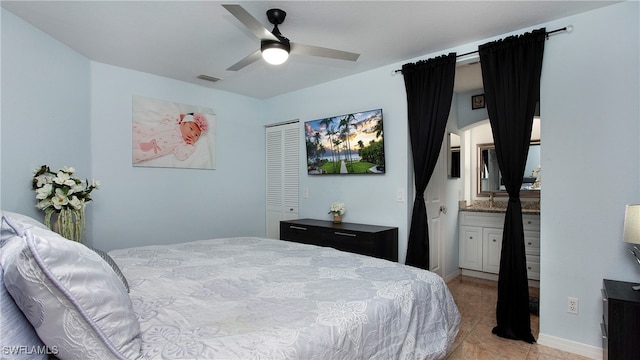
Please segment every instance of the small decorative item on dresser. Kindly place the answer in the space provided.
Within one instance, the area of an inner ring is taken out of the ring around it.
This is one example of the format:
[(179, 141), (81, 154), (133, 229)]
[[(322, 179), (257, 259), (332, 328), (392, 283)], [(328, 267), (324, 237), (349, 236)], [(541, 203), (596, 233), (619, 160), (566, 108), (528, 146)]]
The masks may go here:
[(333, 214), (333, 222), (337, 224), (342, 222), (342, 216), (346, 211), (346, 209), (344, 203), (340, 202), (333, 202), (331, 205), (330, 209), (329, 214)]
[(90, 195), (93, 190), (99, 188), (100, 183), (94, 179), (90, 184), (88, 180), (83, 181), (73, 175), (76, 170), (72, 167), (65, 167), (53, 173), (47, 165), (43, 165), (34, 171), (32, 186), (36, 192), (37, 208), (45, 211), (44, 224), (67, 239), (82, 242), (85, 226), (85, 209), (86, 203), (92, 200)]

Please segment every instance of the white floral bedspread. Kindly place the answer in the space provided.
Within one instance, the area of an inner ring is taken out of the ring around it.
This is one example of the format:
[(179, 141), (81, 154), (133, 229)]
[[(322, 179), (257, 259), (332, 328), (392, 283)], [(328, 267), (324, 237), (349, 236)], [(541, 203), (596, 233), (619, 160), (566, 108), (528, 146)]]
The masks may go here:
[(461, 316), (443, 280), (433, 273), (380, 259), (343, 252), (332, 249), (264, 238), (224, 238), (161, 246), (149, 246), (108, 252), (120, 266), (131, 287), (130, 295), (142, 329), (143, 355), (150, 359), (442, 359), (451, 348), (458, 331)]

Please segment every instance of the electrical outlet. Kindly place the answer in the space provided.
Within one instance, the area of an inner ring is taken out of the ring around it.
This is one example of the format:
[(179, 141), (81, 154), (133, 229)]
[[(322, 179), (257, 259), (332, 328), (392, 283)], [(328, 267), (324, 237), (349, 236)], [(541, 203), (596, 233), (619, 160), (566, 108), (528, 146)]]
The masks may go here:
[(578, 313), (579, 305), (579, 301), (577, 298), (569, 297), (568, 296), (567, 308), (567, 312), (573, 314), (577, 315)]

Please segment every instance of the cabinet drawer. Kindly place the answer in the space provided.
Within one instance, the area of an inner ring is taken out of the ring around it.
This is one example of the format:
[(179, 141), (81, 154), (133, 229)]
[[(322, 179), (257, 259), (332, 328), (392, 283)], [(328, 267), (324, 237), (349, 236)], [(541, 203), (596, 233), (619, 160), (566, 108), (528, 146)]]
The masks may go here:
[(540, 233), (536, 231), (528, 231), (524, 230), (524, 236), (525, 254), (530, 255), (540, 255)]
[(527, 275), (529, 279), (539, 280), (540, 278), (540, 262), (531, 261), (530, 262), (528, 257), (526, 263), (527, 269)]
[(505, 215), (504, 213), (495, 213), (475, 212), (462, 211), (460, 214), (460, 225), (473, 226), (488, 227), (499, 228), (503, 228)]
[(532, 231), (540, 231), (540, 217), (541, 216), (537, 215), (524, 214), (523, 217), (523, 226), (525, 231), (529, 230)]

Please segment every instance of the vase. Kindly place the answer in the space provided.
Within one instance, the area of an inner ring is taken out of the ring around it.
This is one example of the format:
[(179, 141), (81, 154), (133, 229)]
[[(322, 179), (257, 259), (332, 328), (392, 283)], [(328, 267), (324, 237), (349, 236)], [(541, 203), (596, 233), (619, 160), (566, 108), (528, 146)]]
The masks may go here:
[(333, 223), (338, 224), (342, 223), (342, 215), (336, 214), (334, 214), (333, 217)]
[(70, 209), (50, 210), (52, 209), (46, 211), (44, 224), (50, 228), (53, 231), (65, 238), (70, 240), (82, 243), (85, 225), (84, 209)]

